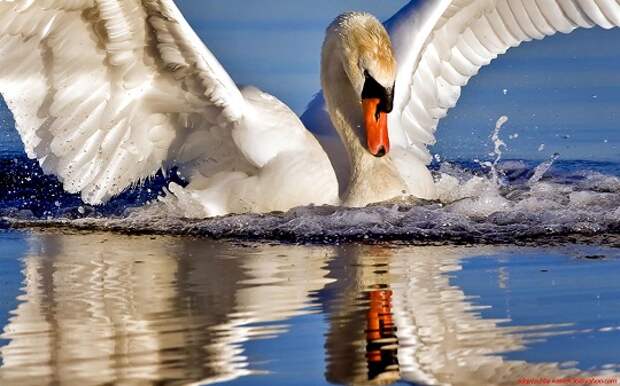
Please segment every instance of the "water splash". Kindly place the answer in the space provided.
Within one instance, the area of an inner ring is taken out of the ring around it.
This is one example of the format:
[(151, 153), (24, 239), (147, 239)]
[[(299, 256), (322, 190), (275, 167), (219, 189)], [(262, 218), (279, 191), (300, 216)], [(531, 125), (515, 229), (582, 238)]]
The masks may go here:
[(528, 185), (532, 186), (533, 185), (540, 181), (543, 177), (549, 170), (552, 166), (555, 161), (559, 158), (559, 153), (554, 153), (550, 159), (538, 165), (534, 170), (533, 174), (528, 181)]
[[(336, 242), (346, 240), (375, 241), (398, 240), (410, 243), (512, 243), (520, 241), (552, 242), (581, 237), (597, 238), (609, 244), (620, 244), (620, 164), (554, 160), (540, 165), (531, 161), (497, 159), (489, 168), (470, 161), (444, 161), (433, 167), (440, 199), (432, 202), (376, 204), (365, 208), (319, 207), (300, 207), (284, 213), (234, 215), (202, 220), (189, 220), (156, 199), (170, 181), (159, 175), (149, 186), (133, 189), (105, 206), (95, 207), (83, 204), (77, 196), (64, 193), (58, 181), (42, 173), (35, 162), (22, 157), (0, 160), (0, 182), (5, 189), (0, 197), (0, 227), (64, 227), (87, 230), (98, 229), (134, 233), (178, 234), (230, 238), (273, 239), (306, 242)], [(498, 143), (496, 157), (501, 157), (502, 147)], [(495, 137), (499, 141), (499, 128)]]
[(494, 157), (493, 161), (483, 161), (475, 160), (482, 166), (488, 168), (491, 174), (491, 178), (494, 184), (498, 186), (501, 184), (499, 174), (497, 168), (498, 163), (501, 161), (503, 153), (502, 148), (506, 150), (507, 146), (506, 143), (501, 139), (499, 135), (502, 128), (509, 120), (507, 116), (501, 116), (496, 122), (495, 127), (490, 137), (493, 144), (494, 148), (493, 152), (489, 153), (489, 156)]

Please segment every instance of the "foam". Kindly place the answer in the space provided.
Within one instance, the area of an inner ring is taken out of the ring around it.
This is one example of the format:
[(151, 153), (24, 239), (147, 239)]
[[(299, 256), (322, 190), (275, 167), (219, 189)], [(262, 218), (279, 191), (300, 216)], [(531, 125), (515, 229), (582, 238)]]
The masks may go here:
[[(172, 195), (164, 188), (172, 181), (159, 176), (147, 186), (135, 188), (103, 207), (85, 206), (77, 196), (64, 193), (56, 180), (41, 173), (33, 162), (22, 158), (0, 161), (0, 179), (6, 186), (5, 197), (0, 198), (1, 227), (58, 227), (88, 230), (98, 229), (135, 233), (149, 233), (278, 240), (302, 242), (332, 242), (358, 240), (372, 242), (390, 240), (414, 243), (491, 243), (538, 242), (572, 240), (577, 236), (619, 239), (620, 233), (620, 164), (560, 160), (555, 156), (548, 160), (536, 163), (523, 160), (501, 160), (501, 146), (495, 146), (495, 159), (477, 163), (444, 161), (435, 165), (433, 172), (439, 197), (437, 201), (408, 200), (373, 205), (365, 208), (321, 207), (301, 207), (282, 213), (233, 215), (208, 219), (188, 219), (183, 212), (192, 207), (183, 203), (183, 195)], [(499, 141), (499, 121), (494, 136)], [(182, 181), (175, 181), (181, 189)]]

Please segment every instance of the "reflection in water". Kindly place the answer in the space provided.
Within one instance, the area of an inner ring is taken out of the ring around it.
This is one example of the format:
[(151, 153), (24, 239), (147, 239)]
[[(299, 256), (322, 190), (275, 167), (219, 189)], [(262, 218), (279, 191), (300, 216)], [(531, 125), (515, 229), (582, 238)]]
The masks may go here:
[[(337, 253), (338, 257), (329, 261), (330, 277), (336, 279), (322, 291), (325, 311), (329, 319), (329, 329), (326, 337), (327, 363), (326, 379), (331, 383), (346, 384), (387, 384), (401, 379), (422, 384), (441, 385), (516, 385), (521, 378), (553, 378), (590, 375), (572, 368), (574, 363), (531, 363), (506, 360), (500, 353), (522, 350), (533, 341), (569, 331), (557, 325), (545, 325), (522, 327), (501, 326), (506, 320), (482, 318), (479, 312), (483, 307), (474, 305), (461, 289), (449, 283), (451, 275), (461, 270), (460, 259), (467, 255), (489, 253), (483, 248), (466, 248), (449, 246), (397, 248), (370, 246), (342, 247)], [(376, 331), (378, 321), (380, 335), (370, 335)], [(504, 286), (509, 279), (504, 275)], [(378, 348), (382, 356), (377, 355)]]
[(284, 325), (255, 326), (263, 322), (282, 321), (305, 312), (311, 292), (321, 288), (328, 282), (324, 266), (327, 256), (320, 250), (311, 248), (288, 251), (280, 247), (236, 248), (230, 245), (196, 240), (100, 235), (45, 235), (31, 239), (31, 254), (25, 258), (23, 293), (3, 336), (11, 341), (1, 350), (3, 362), (0, 378), (1, 385), (89, 385), (124, 382), (128, 380), (157, 381), (200, 381), (204, 383), (233, 379), (251, 372), (242, 344), (245, 340), (278, 334), (288, 327)]
[(383, 289), (381, 290), (373, 290), (369, 293), (370, 301), (369, 309), (367, 313), (367, 324), (366, 333), (367, 347), (366, 345), (368, 368), (368, 380), (374, 380), (379, 378), (388, 379), (398, 379), (399, 370), (398, 361), (398, 339), (396, 335), (396, 328), (392, 319), (391, 304), (391, 299), (392, 291)]
[[(529, 341), (551, 335), (553, 326), (501, 327), (501, 320), (483, 319), (462, 290), (450, 284), (450, 274), (460, 270), (459, 259), (474, 250), (456, 247), (422, 247), (398, 248), (375, 246), (318, 247), (252, 244), (246, 246), (201, 240), (166, 237), (134, 237), (103, 234), (73, 235), (42, 234), (29, 237), (30, 252), (24, 259), (22, 296), (3, 333), (8, 342), (1, 350), (0, 385), (201, 384), (233, 380), (243, 376), (270, 377), (263, 371), (270, 363), (258, 362), (247, 349), (249, 342), (264, 338), (281, 339), (284, 333), (295, 329), (295, 317), (321, 311), (328, 325), (324, 342), (311, 342), (325, 347), (325, 380), (341, 384), (386, 384), (400, 379), (429, 384), (477, 385), (484, 384), (515, 384), (520, 377), (559, 377), (577, 373), (556, 363), (530, 364), (526, 362), (505, 360), (499, 353), (524, 349)], [(278, 352), (262, 353), (270, 357), (303, 354), (303, 350), (294, 353)]]

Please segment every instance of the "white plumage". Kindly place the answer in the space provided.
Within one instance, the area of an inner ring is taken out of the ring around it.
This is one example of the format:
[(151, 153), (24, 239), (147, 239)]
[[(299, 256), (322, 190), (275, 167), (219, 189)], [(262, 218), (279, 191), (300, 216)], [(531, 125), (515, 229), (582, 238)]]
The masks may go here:
[[(235, 212), (283, 210), (302, 204), (339, 204), (338, 183), (326, 152), (289, 109), (275, 98), (251, 87), (240, 91), (223, 68), (188, 25), (172, 0), (0, 0), (0, 91), (12, 112), (29, 157), (38, 159), (45, 172), (57, 175), (68, 192), (81, 192), (84, 202), (99, 204), (156, 173), (161, 167), (180, 166), (191, 182), (188, 187), (170, 186), (181, 208), (190, 216), (209, 216)], [(386, 22), (397, 64), (394, 110), (389, 116), (391, 151), (387, 160), (398, 173), (400, 184), (394, 183), (391, 190), (428, 198), (433, 196), (433, 182), (424, 165), (430, 159), (426, 146), (433, 143), (438, 121), (457, 103), (461, 89), (478, 70), (508, 49), (526, 41), (594, 25), (609, 28), (620, 25), (620, 1), (614, 0), (428, 0), (411, 2)], [(303, 121), (331, 126), (324, 104), (313, 102)], [(350, 199), (345, 202), (363, 204), (385, 198), (373, 192), (358, 200)], [(313, 125), (310, 130), (324, 132), (326, 128)], [(333, 161), (344, 154), (330, 154)], [(348, 188), (351, 196), (360, 190)]]
[(589, 28), (597, 25), (605, 28), (620, 27), (620, 2), (616, 0), (441, 0), (433, 1), (412, 2), (386, 22), (393, 44), (399, 66), (395, 99), (395, 112), (389, 115), (391, 133), (405, 134), (395, 137), (393, 141), (424, 153), (424, 161), (431, 161), (425, 146), (435, 142), (434, 134), (439, 120), (446, 115), (448, 110), (455, 106), (460, 96), (460, 90), (480, 69), (510, 48), (535, 39), (541, 39), (559, 32), (568, 33), (579, 27)]

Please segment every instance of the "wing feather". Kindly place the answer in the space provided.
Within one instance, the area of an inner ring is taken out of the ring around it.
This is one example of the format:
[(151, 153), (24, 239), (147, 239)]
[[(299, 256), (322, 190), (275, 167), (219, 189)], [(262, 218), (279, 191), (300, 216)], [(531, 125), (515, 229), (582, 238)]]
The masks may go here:
[[(597, 25), (606, 28), (620, 26), (620, 0), (452, 0), (447, 5), (445, 1), (411, 2), (386, 23), (399, 61), (394, 113), (389, 115), (392, 144), (409, 149), (427, 163), (430, 159), (429, 151), (419, 152), (424, 146), (435, 142), (434, 134), (439, 120), (458, 101), (460, 90), (479, 69), (509, 49), (527, 41), (543, 38), (559, 32), (568, 33), (579, 27), (587, 28)], [(429, 24), (433, 24), (432, 28), (424, 28)]]
[(0, 92), (12, 112), (29, 157), (37, 158), (46, 172), (56, 174), (69, 192), (81, 192), (85, 202), (98, 204), (121, 192), (127, 187), (156, 173), (161, 167), (173, 162), (191, 162), (199, 152), (186, 150), (185, 139), (193, 138), (195, 143), (203, 143), (211, 158), (236, 158), (238, 162), (244, 162), (231, 137), (232, 126), (244, 115), (244, 99), (229, 76), (192, 30), (171, 0), (0, 0)]

